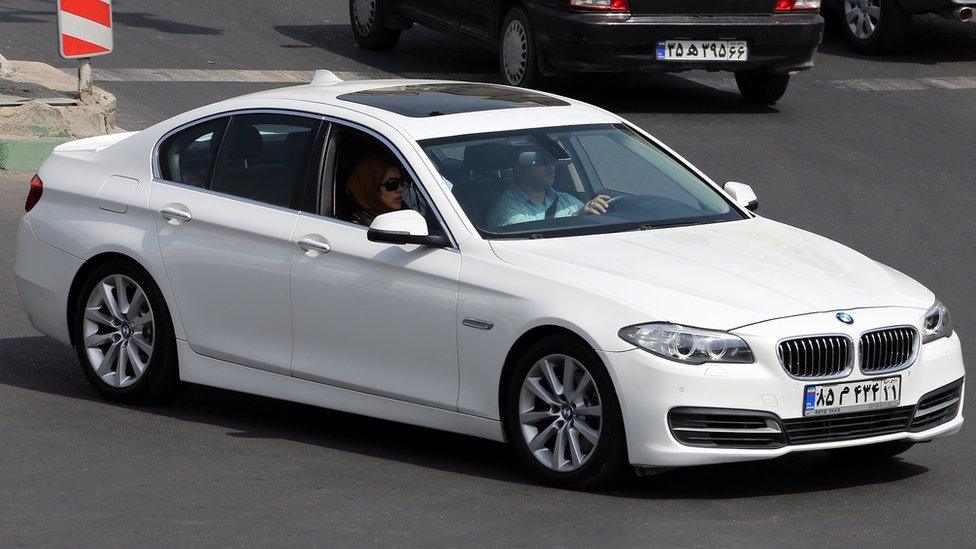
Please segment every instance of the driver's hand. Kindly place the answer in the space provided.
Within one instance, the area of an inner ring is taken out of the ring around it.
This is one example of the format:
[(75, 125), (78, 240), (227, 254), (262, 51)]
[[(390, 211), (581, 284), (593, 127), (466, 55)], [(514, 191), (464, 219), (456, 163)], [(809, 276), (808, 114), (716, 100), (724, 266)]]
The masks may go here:
[(610, 197), (606, 195), (598, 195), (589, 201), (578, 211), (577, 215), (602, 215), (607, 213), (609, 206)]

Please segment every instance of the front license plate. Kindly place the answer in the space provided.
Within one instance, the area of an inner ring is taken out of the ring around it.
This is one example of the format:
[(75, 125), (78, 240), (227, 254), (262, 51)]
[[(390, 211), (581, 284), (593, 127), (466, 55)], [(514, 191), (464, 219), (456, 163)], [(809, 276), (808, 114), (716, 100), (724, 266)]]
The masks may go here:
[(844, 383), (809, 385), (805, 387), (803, 408), (805, 416), (818, 416), (894, 407), (899, 404), (901, 395), (900, 376), (886, 378)]
[(666, 61), (746, 61), (748, 57), (748, 45), (746, 41), (698, 41), (670, 40), (658, 44), (656, 55), (657, 60)]

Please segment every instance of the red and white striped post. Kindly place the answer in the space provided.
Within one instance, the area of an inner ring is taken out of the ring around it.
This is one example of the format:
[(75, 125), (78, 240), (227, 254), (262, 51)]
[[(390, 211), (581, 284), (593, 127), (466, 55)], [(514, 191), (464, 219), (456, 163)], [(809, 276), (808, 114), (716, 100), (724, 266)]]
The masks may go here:
[(79, 59), (79, 96), (83, 98), (90, 97), (92, 90), (91, 57), (109, 54), (113, 49), (112, 15), (111, 0), (58, 0), (59, 47), (61, 56), (66, 59)]

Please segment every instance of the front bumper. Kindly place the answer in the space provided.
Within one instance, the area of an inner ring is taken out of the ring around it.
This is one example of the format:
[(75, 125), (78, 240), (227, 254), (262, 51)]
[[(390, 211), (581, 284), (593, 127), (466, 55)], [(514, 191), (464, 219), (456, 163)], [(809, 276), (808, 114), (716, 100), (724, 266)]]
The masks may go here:
[[(773, 448), (754, 449), (696, 447), (679, 442), (672, 433), (668, 420), (669, 411), (684, 408), (716, 408), (770, 413), (779, 421), (802, 418), (803, 393), (806, 385), (817, 382), (792, 379), (783, 369), (775, 352), (775, 342), (784, 336), (818, 333), (813, 327), (836, 329), (827, 321), (833, 319), (833, 312), (764, 323), (734, 331), (749, 343), (757, 357), (754, 364), (689, 366), (663, 359), (642, 350), (601, 353), (615, 382), (624, 420), (630, 463), (643, 467), (671, 467), (776, 458), (791, 453), (854, 446), (898, 440), (927, 441), (958, 432), (963, 422), (961, 401), (954, 417), (931, 428), (915, 432), (908, 430), (861, 438), (840, 437), (824, 442), (796, 444), (790, 443)], [(865, 375), (856, 369), (848, 377), (830, 382), (844, 382), (898, 375), (902, 377), (902, 392), (899, 407), (916, 406), (924, 395), (961, 379), (965, 373), (958, 335), (924, 344), (910, 367), (893, 374)], [(925, 311), (898, 308), (852, 311), (861, 327), (847, 327), (854, 336), (872, 327), (900, 324), (916, 324)]]
[[(776, 72), (785, 72), (808, 69), (813, 66), (813, 56), (823, 37), (824, 21), (820, 14), (810, 13), (740, 16), (636, 16), (612, 14), (579, 13), (545, 7), (530, 2), (530, 17), (543, 53), (546, 68), (571, 71), (632, 72), (651, 70), (673, 72), (695, 69), (733, 71), (763, 68)], [(671, 40), (745, 40), (749, 42), (749, 60), (742, 62), (691, 62), (657, 61), (655, 48), (660, 41)]]

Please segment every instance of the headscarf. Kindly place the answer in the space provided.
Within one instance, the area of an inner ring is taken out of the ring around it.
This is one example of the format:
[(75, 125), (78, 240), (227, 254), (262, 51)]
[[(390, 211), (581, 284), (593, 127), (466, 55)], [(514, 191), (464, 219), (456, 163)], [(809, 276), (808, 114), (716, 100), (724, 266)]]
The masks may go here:
[(392, 211), (389, 207), (380, 200), (379, 193), (379, 186), (382, 182), (381, 179), (388, 168), (395, 165), (391, 160), (378, 157), (371, 157), (362, 160), (358, 163), (346, 183), (346, 192), (357, 202), (361, 209), (356, 216), (370, 222), (378, 215)]

